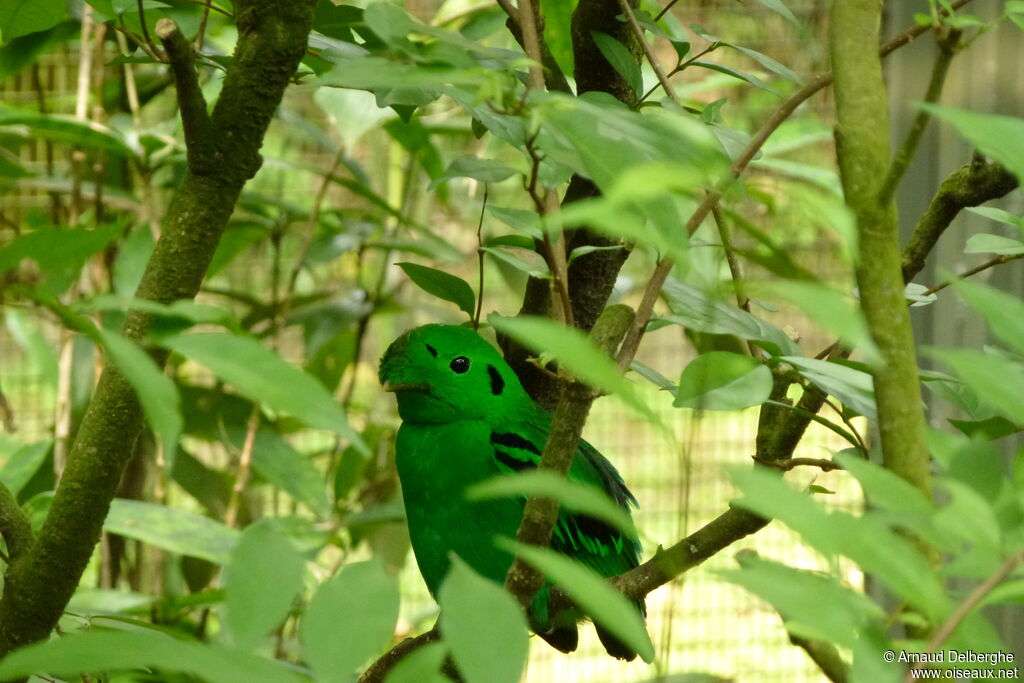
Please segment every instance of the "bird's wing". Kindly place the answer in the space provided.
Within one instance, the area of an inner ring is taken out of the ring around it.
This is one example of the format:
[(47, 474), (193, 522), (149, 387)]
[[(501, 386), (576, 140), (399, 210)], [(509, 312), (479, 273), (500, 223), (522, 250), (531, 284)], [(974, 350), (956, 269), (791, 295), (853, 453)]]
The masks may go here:
[[(553, 533), (552, 548), (578, 559), (602, 575), (611, 576), (622, 573), (639, 564), (640, 545), (637, 538), (627, 536), (614, 527), (592, 516), (561, 509)], [(532, 469), (538, 467), (547, 431), (545, 426), (524, 422), (503, 429), (493, 429), (490, 438), (494, 461), (499, 472), (510, 473)], [(581, 439), (574, 455), (568, 476), (570, 480), (594, 486), (604, 491), (615, 503), (628, 512), (631, 505), (636, 505), (636, 500), (613, 465), (588, 443)]]

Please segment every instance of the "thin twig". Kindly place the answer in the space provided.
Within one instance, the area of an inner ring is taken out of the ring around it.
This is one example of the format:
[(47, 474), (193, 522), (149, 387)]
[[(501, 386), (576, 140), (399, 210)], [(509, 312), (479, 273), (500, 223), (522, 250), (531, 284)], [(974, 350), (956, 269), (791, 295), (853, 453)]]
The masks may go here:
[(949, 286), (958, 280), (966, 278), (993, 267), (1018, 259), (1024, 258), (1024, 253), (1010, 255), (1006, 254), (998, 256), (975, 267), (956, 275), (953, 279), (946, 281), (934, 286), (923, 293), (923, 296), (934, 294)]
[[(931, 118), (930, 112), (923, 108), (918, 111), (904, 141), (897, 151), (879, 192), (878, 205), (885, 206), (891, 201), (902, 178), (914, 157), (921, 139)], [(938, 51), (924, 99), (925, 103), (936, 103), (940, 98), (952, 59), (956, 53), (962, 32), (953, 28), (937, 40)]]
[[(956, 608), (949, 617), (934, 633), (930, 639), (925, 650), (929, 653), (934, 652), (950, 637), (961, 623), (973, 610), (979, 606), (983, 599), (1003, 581), (1024, 559), (1024, 549), (1006, 558), (995, 571), (972, 591)], [(909, 683), (917, 678), (913, 672), (922, 668), (927, 664), (921, 659), (913, 664), (905, 679)]]
[(528, 84), (530, 89), (544, 90), (544, 79), (542, 69), (542, 59), (538, 27), (532, 0), (519, 0), (518, 15), (520, 28), (522, 32), (524, 49), (531, 61), (529, 68), (529, 79)]
[(753, 456), (754, 461), (766, 466), (785, 471), (789, 471), (797, 467), (806, 466), (816, 467), (824, 471), (841, 470), (842, 466), (832, 460), (802, 457), (800, 458), (792, 458), (785, 460), (764, 460)]
[(144, 41), (151, 54), (158, 54), (158, 51), (154, 42), (149, 32), (145, 15), (144, 3), (143, 0), (137, 0), (137, 7)]
[(839, 417), (855, 437), (860, 448), (866, 453), (869, 451), (864, 440), (850, 419), (838, 405), (832, 400), (826, 397), (825, 402)]
[(208, 20), (211, 9), (212, 0), (205, 0), (201, 15), (199, 28), (197, 36), (195, 40), (195, 46), (196, 52), (200, 52), (203, 46)]
[(841, 657), (835, 645), (827, 641), (807, 638), (789, 634), (790, 642), (804, 650), (828, 679), (834, 683), (846, 683), (848, 676), (847, 666)]
[(656, 15), (655, 20), (656, 21), (660, 20), (676, 3), (679, 0), (670, 0), (670, 2)]
[(248, 421), (245, 439), (240, 455), (236, 477), (231, 490), (228, 504), (225, 515), (225, 525), (229, 527), (235, 527), (238, 519), (242, 497), (248, 482), (252, 465), (252, 458), (256, 434), (260, 423), (260, 409), (257, 403), (253, 408)]
[[(700, 51), (684, 61), (677, 64), (666, 76), (670, 78), (676, 74), (684, 70), (694, 62), (703, 56), (718, 49), (722, 44), (714, 41)], [(647, 92), (643, 94), (639, 101), (641, 103), (647, 99), (652, 94), (656, 91), (660, 84), (660, 80), (658, 84), (652, 86)]]
[(479, 323), (482, 311), (482, 306), (484, 290), (484, 255), (482, 237), (482, 230), (486, 206), (488, 199), (489, 187), (488, 183), (484, 183), (484, 189), (477, 231), (478, 280), (478, 289), (476, 305), (473, 321), (473, 325), (474, 329), (479, 329)]
[(659, 82), (669, 98), (678, 103), (678, 100), (666, 76), (657, 60), (652, 48), (645, 39), (644, 30), (639, 23), (628, 0), (618, 0), (619, 5), (626, 17), (629, 25), (635, 37), (641, 46), (647, 59), (656, 75)]
[(211, 125), (206, 103), (195, 67), (195, 53), (192, 44), (185, 38), (174, 21), (168, 18), (161, 18), (156, 25), (156, 32), (163, 44), (175, 78), (179, 106), (186, 145), (189, 168), (196, 176), (217, 170), (209, 148), (212, 143), (211, 137)]
[(30, 549), (33, 543), (33, 534), (30, 522), (27, 515), (18, 503), (16, 497), (6, 485), (0, 482), (0, 533), (6, 543), (9, 555), (7, 561), (8, 565), (19, 558)]
[(330, 184), (335, 172), (343, 160), (345, 152), (344, 145), (340, 145), (332, 161), (329, 169), (323, 176), (312, 206), (307, 223), (307, 230), (297, 256), (288, 277), (285, 301), (287, 305), (312, 244), (319, 219), (322, 206), (326, 198)]
[(17, 427), (15, 417), (15, 413), (2, 389), (0, 389), (0, 423), (1, 421), (5, 432), (12, 433), (17, 432)]
[[(742, 276), (741, 266), (733, 250), (727, 224), (718, 204), (712, 208), (712, 215), (717, 226), (728, 268), (730, 272), (730, 278), (738, 307), (750, 313), (750, 305), (748, 297), (743, 293)], [(742, 338), (741, 343), (748, 355), (757, 358), (763, 357), (756, 343)]]

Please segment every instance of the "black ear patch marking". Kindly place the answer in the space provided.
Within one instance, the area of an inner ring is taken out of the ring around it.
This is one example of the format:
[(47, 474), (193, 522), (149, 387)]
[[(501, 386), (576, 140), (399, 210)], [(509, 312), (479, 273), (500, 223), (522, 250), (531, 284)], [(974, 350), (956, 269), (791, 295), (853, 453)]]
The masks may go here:
[(438, 354), (437, 350), (432, 346), (428, 344), (425, 345), (425, 346), (429, 353), (435, 358), (437, 358)]
[(499, 395), (503, 392), (505, 383), (498, 370), (492, 365), (488, 365), (487, 369), (490, 379), (490, 383), (492, 394)]

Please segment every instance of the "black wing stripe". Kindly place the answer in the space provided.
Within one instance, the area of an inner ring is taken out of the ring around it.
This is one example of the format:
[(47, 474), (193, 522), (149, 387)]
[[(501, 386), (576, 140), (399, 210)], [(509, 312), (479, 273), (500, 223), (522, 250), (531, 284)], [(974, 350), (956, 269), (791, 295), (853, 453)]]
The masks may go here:
[(521, 460), (499, 449), (494, 449), (495, 458), (503, 465), (514, 471), (519, 472), (536, 468), (536, 464), (532, 462)]
[(490, 380), (490, 387), (493, 395), (500, 395), (504, 389), (505, 383), (498, 369), (493, 365), (488, 364), (487, 369)]
[(492, 433), (490, 437), (491, 443), (497, 446), (501, 446), (529, 451), (537, 455), (541, 455), (540, 450), (531, 442), (527, 439), (515, 433)]

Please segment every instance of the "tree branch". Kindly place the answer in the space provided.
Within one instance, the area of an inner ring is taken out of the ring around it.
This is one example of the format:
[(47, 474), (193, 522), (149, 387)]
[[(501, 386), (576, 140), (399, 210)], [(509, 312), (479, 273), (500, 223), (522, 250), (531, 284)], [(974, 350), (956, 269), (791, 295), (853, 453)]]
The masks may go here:
[(34, 540), (30, 521), (14, 495), (6, 485), (0, 482), (0, 532), (7, 546), (9, 564), (13, 564), (31, 549)]
[(804, 650), (828, 679), (834, 683), (845, 683), (848, 678), (848, 668), (834, 645), (827, 641), (809, 639), (789, 634), (790, 642)]
[[(264, 133), (305, 50), (312, 19), (313, 1), (235, 0), (239, 36), (234, 61), (226, 75), (222, 92), (211, 118), (210, 150), (218, 172), (201, 175), (191, 166), (167, 208), (163, 230), (135, 296), (163, 304), (194, 297), (244, 184), (260, 166), (259, 150)], [(0, 607), (0, 656), (49, 635), (74, 591), (100, 537), (103, 521), (142, 426), (142, 410), (127, 380), (110, 365), (103, 372), (72, 447), (67, 466), (42, 529), (32, 548), (9, 568)], [(134, 309), (128, 313), (121, 332), (131, 340), (143, 340), (150, 326), (151, 316)], [(167, 355), (155, 352), (154, 357), (162, 365)]]
[[(893, 198), (900, 181), (913, 159), (931, 116), (927, 110), (922, 108), (918, 112), (904, 141), (895, 155), (880, 189), (878, 202), (883, 205), (888, 204)], [(953, 29), (938, 38), (937, 43), (938, 51), (924, 99), (925, 103), (936, 103), (940, 98), (952, 59), (956, 52), (962, 31)]]
[(155, 32), (164, 46), (175, 79), (177, 95), (185, 140), (187, 158), (190, 170), (199, 176), (215, 170), (210, 150), (211, 138), (210, 122), (207, 110), (207, 104), (203, 95), (195, 65), (195, 53), (192, 44), (182, 34), (173, 20), (165, 17), (157, 21)]
[(678, 103), (676, 96), (651, 47), (644, 38), (644, 32), (638, 21), (628, 0), (618, 0), (619, 5), (625, 15), (636, 42), (640, 45), (658, 80), (666, 94), (671, 100)]
[[(550, 91), (555, 91), (573, 94), (569, 83), (542, 36), (538, 36), (538, 43), (540, 58), (540, 63), (543, 67), (543, 75), (546, 88)], [(519, 19), (519, 13), (514, 5), (507, 0), (498, 0), (498, 4), (508, 16), (506, 27), (526, 52), (526, 46)]]
[(923, 293), (924, 296), (936, 293), (949, 286), (957, 280), (964, 279), (991, 268), (1018, 259), (1024, 258), (1024, 253), (1011, 255), (1005, 254), (996, 257), (956, 275), (953, 279), (943, 282), (930, 288)]
[(1014, 175), (998, 164), (976, 157), (971, 162), (954, 172), (944, 180), (925, 213), (918, 222), (902, 253), (902, 272), (904, 281), (909, 282), (923, 269), (926, 259), (943, 233), (963, 208), (979, 205), (1007, 194), (1018, 187), (1019, 181)]
[[(552, 417), (551, 425), (539, 467), (554, 471), (564, 476), (568, 472), (589, 411), (596, 394), (588, 387), (576, 381), (564, 382), (561, 398)], [(517, 532), (517, 542), (548, 547), (557, 518), (559, 505), (557, 500), (532, 495), (526, 502), (521, 523)], [(607, 355), (612, 355), (634, 316), (628, 306), (618, 305), (608, 308), (595, 324), (590, 337)], [(545, 580), (540, 572), (517, 557), (510, 568), (506, 577), (505, 585), (524, 607), (528, 607)]]
[[(994, 589), (1019, 565), (1024, 561), (1024, 551), (1020, 551), (1015, 554), (1006, 558), (995, 571), (973, 590), (956, 608), (946, 621), (934, 632), (927, 645), (925, 652), (935, 652), (954, 632), (959, 625), (974, 609), (978, 607), (984, 598)], [(924, 660), (914, 663), (905, 680), (909, 683), (917, 678), (911, 672), (925, 666)]]
[(382, 683), (390, 670), (407, 655), (423, 646), (436, 641), (440, 638), (440, 631), (436, 625), (432, 629), (420, 635), (403, 640), (374, 662), (358, 679), (358, 683)]
[(830, 24), (830, 47), (834, 69), (837, 118), (836, 147), (846, 202), (857, 219), (859, 258), (855, 268), (862, 308), (882, 360), (872, 370), (878, 413), (878, 425), (885, 466), (931, 497), (931, 477), (913, 334), (903, 292), (897, 216), (893, 202), (880, 203), (883, 180), (889, 167), (888, 99), (878, 51), (865, 46), (864, 37), (878, 34), (882, 6), (878, 0), (833, 0)]

